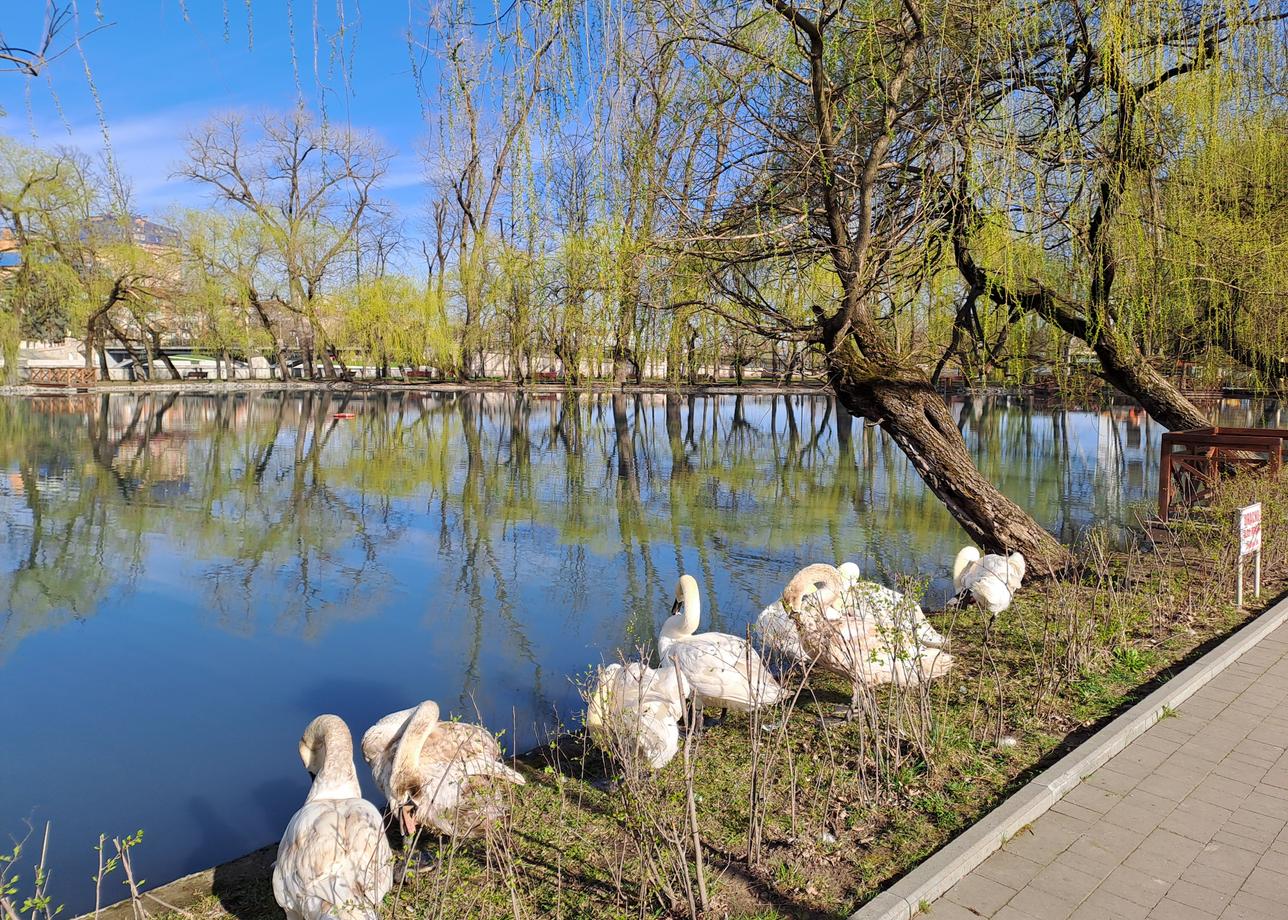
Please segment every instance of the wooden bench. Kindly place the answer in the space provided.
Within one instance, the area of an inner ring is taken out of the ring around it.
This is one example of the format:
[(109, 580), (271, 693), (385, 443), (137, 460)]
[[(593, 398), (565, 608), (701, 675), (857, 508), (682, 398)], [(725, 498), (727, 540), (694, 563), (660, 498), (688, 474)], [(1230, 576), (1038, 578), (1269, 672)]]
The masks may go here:
[(208, 378), (208, 372), (203, 370), (191, 370), (185, 373), (185, 378), (190, 380), (197, 379), (203, 380)]

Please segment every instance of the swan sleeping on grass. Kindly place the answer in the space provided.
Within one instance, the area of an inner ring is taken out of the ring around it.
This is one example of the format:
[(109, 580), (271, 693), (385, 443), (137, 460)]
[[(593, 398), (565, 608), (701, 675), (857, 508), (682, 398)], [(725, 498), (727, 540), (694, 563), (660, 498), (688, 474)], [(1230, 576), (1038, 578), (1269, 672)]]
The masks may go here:
[(352, 738), (346, 724), (336, 715), (320, 715), (310, 723), (299, 743), (300, 758), (314, 779), (305, 803), (291, 818), (279, 845), (272, 877), (273, 895), (290, 920), (377, 920), (381, 901), (393, 885), (392, 857), (379, 811), (362, 797), (353, 760)]
[(919, 607), (899, 594), (869, 583), (855, 583), (856, 566), (846, 573), (828, 564), (815, 564), (802, 569), (784, 589), (782, 603), (797, 628), (799, 639), (809, 659), (821, 668), (849, 679), (853, 686), (852, 712), (862, 686), (889, 683), (908, 685), (928, 681), (943, 675), (952, 665), (952, 656), (938, 649), (943, 640), (925, 619)]
[(729, 710), (750, 711), (778, 703), (784, 696), (783, 690), (766, 667), (757, 652), (744, 638), (717, 632), (695, 634), (700, 622), (700, 603), (697, 582), (692, 576), (682, 575), (678, 582), (671, 616), (664, 622), (659, 635), (658, 646), (662, 668), (677, 666), (691, 686), (699, 726), (701, 722), (703, 705), (710, 704)]
[(365, 733), (362, 740), (362, 753), (404, 834), (412, 835), (418, 827), (431, 828), (450, 837), (477, 833), (485, 823), (504, 814), (505, 806), (500, 783), (525, 784), (523, 776), (501, 762), (501, 749), (496, 739), (483, 727), (459, 722), (439, 722), (439, 706), (430, 700), (384, 717)]
[(981, 558), (979, 550), (973, 546), (966, 546), (959, 551), (953, 565), (953, 582), (956, 593), (969, 592), (976, 602), (994, 615), (1004, 611), (1010, 606), (1013, 596), (1020, 586), (1026, 571), (1026, 563), (1022, 554), (1015, 552), (1008, 556), (989, 554)]
[(641, 759), (655, 770), (666, 766), (679, 750), (679, 721), (683, 716), (684, 705), (691, 692), (688, 680), (673, 662), (655, 670), (640, 662), (625, 665), (616, 663), (600, 669), (596, 683), (588, 698), (586, 727), (601, 748), (624, 758)]
[[(830, 600), (820, 611), (825, 618), (833, 620), (845, 615), (854, 615), (873, 622), (883, 630), (914, 630), (919, 645), (935, 648), (943, 647), (944, 640), (927, 619), (920, 605), (901, 593), (872, 581), (863, 580), (858, 564), (847, 562), (835, 568), (825, 564), (818, 564), (828, 579), (833, 572), (840, 577), (840, 588), (831, 585)], [(799, 634), (780, 597), (761, 612), (756, 621), (756, 628), (764, 643), (789, 661), (805, 662), (810, 657), (802, 646)], [(812, 566), (802, 570), (797, 577), (813, 570)]]

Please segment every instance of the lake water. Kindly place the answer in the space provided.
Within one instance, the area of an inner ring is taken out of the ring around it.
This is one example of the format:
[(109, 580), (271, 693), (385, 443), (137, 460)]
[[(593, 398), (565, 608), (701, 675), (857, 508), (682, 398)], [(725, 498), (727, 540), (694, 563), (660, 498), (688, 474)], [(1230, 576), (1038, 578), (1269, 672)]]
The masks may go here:
[[(532, 746), (559, 717), (575, 721), (580, 705), (574, 681), (595, 664), (650, 638), (667, 612), (678, 573), (692, 572), (704, 588), (704, 623), (738, 633), (806, 561), (856, 559), (871, 577), (929, 576), (929, 604), (942, 603), (961, 533), (886, 436), (840, 413), (828, 397), (388, 393), (348, 398), (301, 390), (219, 395), (101, 395), (0, 401), (0, 841), (51, 820), (55, 894), (74, 912), (91, 906), (97, 835), (146, 831), (137, 859), (141, 875), (159, 883), (274, 841), (308, 789), (295, 747), (302, 728), (319, 712), (337, 712), (358, 736), (379, 717), (428, 697), (469, 718), (476, 712), (516, 750)], [(1137, 410), (1068, 411), (1001, 399), (954, 402), (961, 427), (985, 473), (1064, 541), (1097, 523), (1126, 520), (1133, 502), (1154, 499), (1159, 429)], [(1280, 425), (1275, 403), (1225, 401), (1220, 413), (1225, 423)]]

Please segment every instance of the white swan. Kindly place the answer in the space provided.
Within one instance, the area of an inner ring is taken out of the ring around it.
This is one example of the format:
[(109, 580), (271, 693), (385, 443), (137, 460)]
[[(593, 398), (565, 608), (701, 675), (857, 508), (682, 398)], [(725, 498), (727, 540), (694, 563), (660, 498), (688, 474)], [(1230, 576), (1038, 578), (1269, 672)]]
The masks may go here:
[(620, 756), (642, 758), (652, 768), (659, 769), (667, 765), (679, 750), (679, 722), (691, 690), (687, 679), (672, 662), (654, 670), (639, 661), (624, 665), (615, 663), (600, 669), (596, 683), (588, 698), (586, 727), (599, 746)]
[(279, 845), (272, 877), (273, 895), (290, 920), (376, 920), (381, 902), (393, 883), (392, 857), (378, 809), (362, 798), (353, 759), (352, 739), (346, 724), (336, 715), (320, 715), (310, 723), (299, 743), (300, 756), (314, 780), (304, 805), (290, 819)]
[[(802, 569), (783, 591), (783, 604), (797, 627), (802, 646), (815, 665), (851, 680), (854, 686), (853, 710), (861, 686), (889, 683), (905, 685), (928, 681), (943, 675), (951, 668), (953, 657), (939, 650), (942, 640), (925, 619), (919, 607), (897, 593), (870, 583), (855, 583), (856, 565), (844, 574), (831, 565), (817, 564)], [(933, 646), (925, 640), (928, 636), (938, 641)]]
[[(920, 605), (901, 593), (872, 581), (863, 580), (858, 565), (848, 561), (835, 569), (841, 580), (841, 589), (832, 588), (830, 602), (820, 609), (828, 620), (849, 614), (872, 619), (883, 629), (905, 631), (914, 630), (918, 644), (934, 648), (942, 647), (945, 641), (926, 617)], [(764, 643), (788, 660), (804, 662), (810, 657), (802, 646), (798, 632), (780, 597), (761, 612), (756, 621), (756, 628)]]
[(954, 590), (959, 594), (967, 590), (979, 605), (995, 615), (1005, 610), (1010, 606), (1014, 593), (1019, 589), (1026, 570), (1026, 563), (1022, 554), (1015, 552), (1007, 556), (992, 554), (981, 557), (978, 549), (973, 546), (966, 546), (959, 551), (952, 566)]
[(784, 692), (762, 661), (759, 655), (746, 639), (718, 632), (695, 634), (700, 621), (700, 605), (697, 581), (688, 575), (682, 575), (678, 582), (671, 616), (664, 622), (659, 635), (658, 648), (663, 669), (674, 662), (690, 684), (699, 721), (704, 704), (716, 705), (726, 710), (750, 711), (779, 702), (784, 696)]
[(404, 834), (413, 834), (417, 826), (432, 828), (447, 836), (466, 835), (478, 832), (486, 822), (504, 814), (505, 803), (497, 781), (524, 785), (523, 776), (501, 762), (501, 749), (496, 739), (482, 726), (456, 722), (439, 722), (439, 707), (434, 701), (424, 701), (416, 707), (389, 714), (369, 729), (362, 738), (362, 751), (376, 782), (389, 803), (391, 813), (396, 815)]

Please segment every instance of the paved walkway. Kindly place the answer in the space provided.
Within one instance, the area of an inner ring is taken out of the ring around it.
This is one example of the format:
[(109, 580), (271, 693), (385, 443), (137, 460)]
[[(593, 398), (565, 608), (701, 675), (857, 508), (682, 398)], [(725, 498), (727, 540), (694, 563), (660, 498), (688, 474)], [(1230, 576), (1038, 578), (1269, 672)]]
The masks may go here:
[(1288, 920), (1288, 628), (1287, 624), (1271, 634), (1179, 707), (1176, 717), (1161, 720), (958, 883), (929, 908), (929, 920), (1145, 920)]

